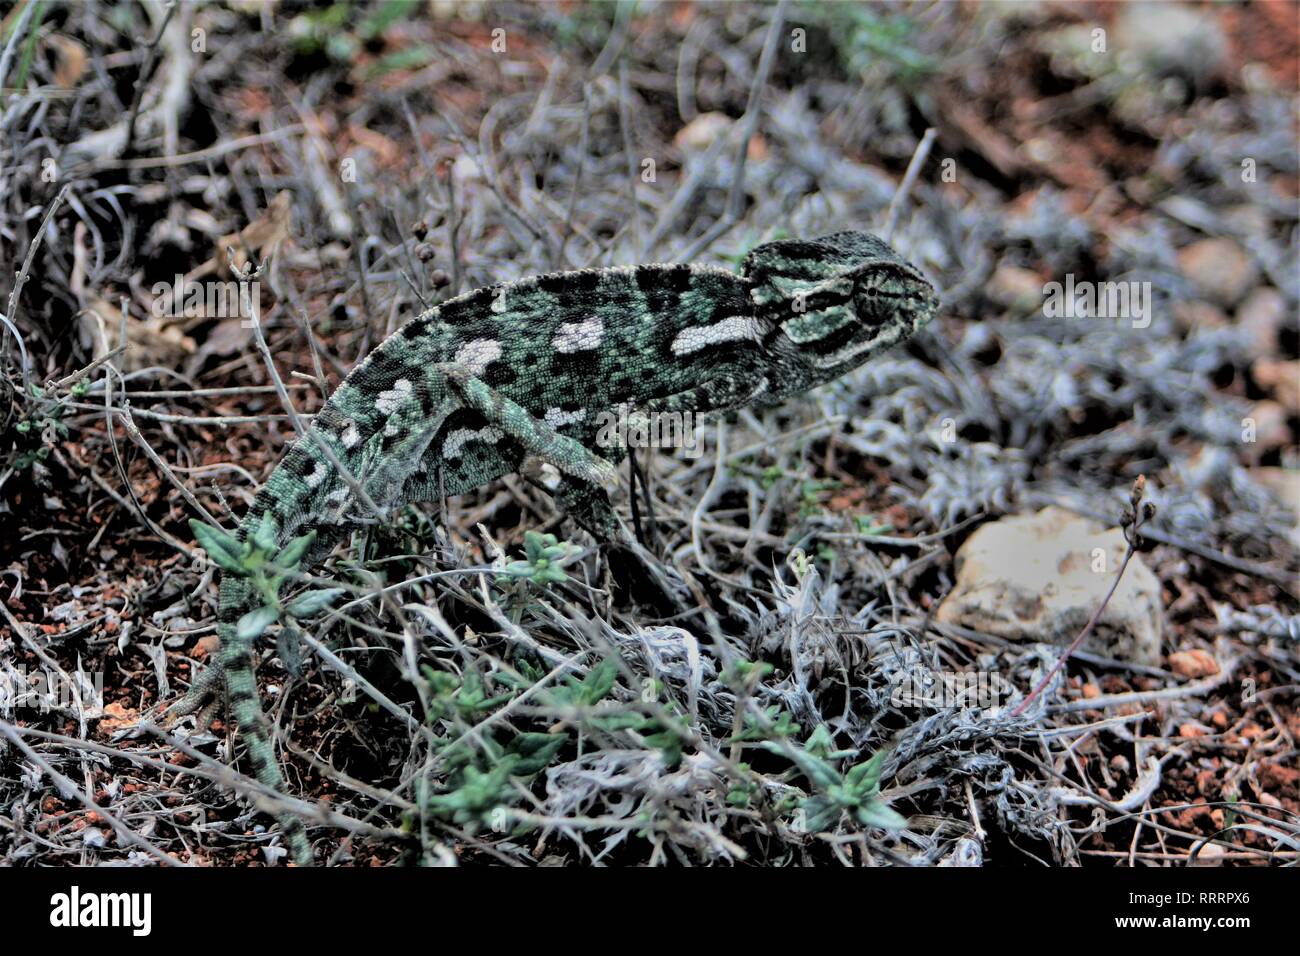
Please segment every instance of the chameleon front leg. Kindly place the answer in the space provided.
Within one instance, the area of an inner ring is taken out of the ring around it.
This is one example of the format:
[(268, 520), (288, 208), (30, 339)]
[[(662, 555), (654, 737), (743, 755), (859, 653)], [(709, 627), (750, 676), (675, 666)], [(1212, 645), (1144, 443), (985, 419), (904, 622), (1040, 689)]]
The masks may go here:
[(617, 470), (613, 464), (575, 440), (559, 433), (556, 429), (461, 367), (444, 365), (438, 367), (462, 401), (521, 445), (524, 451), (550, 463), (563, 474), (581, 483), (594, 486), (607, 492), (617, 487)]
[[(647, 418), (652, 414), (667, 414), (687, 412), (698, 414), (720, 411), (744, 405), (753, 400), (765, 387), (765, 380), (761, 374), (750, 376), (723, 376), (652, 402), (645, 411), (632, 411), (632, 418)], [(614, 512), (607, 493), (612, 483), (585, 481), (585, 476), (570, 470), (563, 477), (555, 493), (570, 515), (597, 538), (626, 544), (630, 539)], [(602, 478), (607, 464), (610, 469), (627, 454), (627, 450), (621, 447), (612, 447), (604, 458), (588, 450), (597, 446), (595, 431), (582, 442), (575, 442), (560, 435), (555, 436), (558, 441), (573, 444), (581, 455), (600, 462)], [(542, 452), (537, 453), (565, 471), (559, 464)], [(541, 428), (547, 428), (544, 423), (537, 422)], [(528, 412), (518, 409), (526, 417)]]
[(689, 592), (673, 570), (665, 565), (630, 534), (618, 517), (605, 489), (562, 475), (555, 489), (546, 489), (560, 504), (564, 512), (600, 542), (613, 580), (622, 586), (629, 587), (636, 583), (651, 582), (664, 600), (653, 599), (665, 616), (685, 613), (689, 608)]
[[(564, 474), (552, 493), (560, 502), (567, 513), (596, 537), (611, 545), (609, 556), (616, 579), (652, 581), (671, 606), (673, 614), (688, 610), (690, 595), (678, 575), (630, 535), (615, 513), (605, 489)], [(701, 414), (717, 413), (748, 404), (765, 391), (767, 382), (756, 363), (751, 373), (713, 378), (697, 386), (650, 402), (645, 409), (632, 411), (630, 419), (648, 419), (649, 415), (682, 413)], [(627, 454), (627, 448), (613, 447), (607, 453), (608, 461), (617, 462)], [(595, 432), (585, 437), (580, 448), (597, 447)], [(633, 485), (632, 494), (638, 493)]]
[(602, 487), (562, 474), (557, 485), (548, 491), (560, 504), (564, 512), (600, 542), (614, 542), (622, 544), (630, 540), (628, 533), (616, 514), (607, 491)]
[(590, 449), (596, 446), (594, 430), (583, 442), (558, 433), (553, 427), (458, 366), (442, 370), (463, 402), (521, 445), (526, 453), (551, 464), (562, 473), (556, 487), (547, 489), (571, 518), (611, 549), (607, 553), (617, 579), (628, 582), (650, 580), (667, 599), (673, 614), (687, 610), (687, 591), (627, 531), (610, 503), (609, 492), (617, 483), (616, 463), (625, 455), (623, 448), (611, 448), (607, 458)]

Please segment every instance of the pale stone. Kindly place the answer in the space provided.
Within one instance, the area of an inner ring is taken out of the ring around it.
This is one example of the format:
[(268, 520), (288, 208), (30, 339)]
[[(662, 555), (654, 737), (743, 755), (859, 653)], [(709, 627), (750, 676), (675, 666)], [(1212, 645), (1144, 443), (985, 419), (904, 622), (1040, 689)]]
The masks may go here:
[(1258, 269), (1249, 254), (1233, 240), (1224, 238), (1211, 238), (1196, 242), (1178, 251), (1178, 255), (1181, 271), (1190, 281), (1201, 297), (1210, 302), (1225, 307), (1232, 307), (1254, 286), (1258, 276)]
[(1206, 651), (1198, 649), (1180, 651), (1169, 655), (1168, 666), (1175, 673), (1183, 677), (1195, 679), (1213, 675), (1219, 673), (1220, 668), (1216, 659)]
[(1136, 59), (1141, 66), (1158, 75), (1179, 75), (1193, 80), (1199, 85), (1222, 73), (1228, 61), (1229, 44), (1214, 15), (1186, 4), (1162, 2), (1119, 4), (1114, 28), (1116, 47), (1123, 57)]
[(1256, 358), (1273, 358), (1279, 349), (1279, 333), (1287, 317), (1286, 303), (1281, 293), (1271, 287), (1261, 287), (1253, 290), (1237, 310), (1237, 323), (1249, 333), (1252, 356)]
[(1189, 332), (1205, 329), (1214, 329), (1226, 327), (1229, 323), (1228, 316), (1224, 311), (1209, 303), (1198, 299), (1174, 303), (1172, 313), (1179, 326)]
[(1276, 401), (1266, 399), (1253, 404), (1244, 421), (1254, 429), (1253, 439), (1243, 431), (1244, 440), (1248, 440), (1244, 450), (1247, 458), (1254, 463), (1258, 463), (1259, 458), (1273, 449), (1284, 447), (1290, 443), (1291, 435), (1286, 408)]
[(1300, 414), (1300, 360), (1274, 361), (1259, 359), (1252, 366), (1252, 372), (1257, 383), (1262, 387), (1271, 391), (1286, 412), (1293, 415)]
[[(1110, 588), (1127, 546), (1120, 528), (1101, 529), (1098, 525), (1061, 509), (1049, 506), (1036, 514), (1011, 516), (982, 526), (963, 544), (956, 556), (956, 585), (937, 611), (938, 620), (1012, 640), (1031, 640), (1066, 645), (1076, 637)], [(1164, 620), (1160, 582), (1136, 554), (1085, 647), (1096, 654), (1154, 666), (1160, 662)]]
[(1300, 515), (1300, 470), (1288, 468), (1268, 466), (1252, 468), (1250, 472), (1257, 482), (1270, 491), (1277, 500), (1295, 514)]
[(990, 279), (988, 290), (990, 297), (998, 304), (1016, 309), (1031, 310), (1040, 309), (1045, 299), (1043, 291), (1044, 282), (1036, 273), (1028, 269), (1008, 264), (1001, 264)]

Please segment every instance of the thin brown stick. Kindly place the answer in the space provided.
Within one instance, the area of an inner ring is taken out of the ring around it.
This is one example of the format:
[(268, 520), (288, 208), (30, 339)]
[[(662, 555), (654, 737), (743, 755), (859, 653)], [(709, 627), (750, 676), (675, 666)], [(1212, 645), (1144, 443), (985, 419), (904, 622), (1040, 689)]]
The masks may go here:
[(128, 111), (126, 127), (126, 137), (122, 152), (124, 156), (129, 154), (134, 138), (134, 131), (145, 88), (155, 65), (159, 43), (176, 10), (176, 0), (167, 0), (163, 18), (146, 52), (146, 57), (134, 88), (132, 103)]
[[(65, 199), (71, 187), (71, 183), (65, 183), (48, 207), (37, 231), (30, 244), (22, 267), (17, 275), (8, 300), (7, 319), (13, 326), (14, 334), (17, 335), (17, 317), (21, 292), (26, 282), (46, 230), (53, 216)], [(21, 367), (24, 395), (29, 395), (30, 381), (25, 360)]]
[(1131, 515), (1126, 515), (1124, 523), (1128, 544), (1126, 552), (1109, 589), (1084, 627), (1067, 648), (1054, 666), (1010, 714), (1014, 718), (1022, 715), (1031, 702), (1040, 695), (1094, 628), (1115, 592), (1130, 561), (1143, 541), (1138, 529), (1154, 514), (1154, 505), (1149, 502), (1143, 507), (1143, 498), (1145, 490), (1145, 476), (1140, 474), (1134, 484), (1130, 498), (1133, 509)]
[(1052, 668), (1011, 713), (1013, 717), (1020, 716), (1034, 699), (1040, 695), (1074, 652), (1092, 631), (1116, 590), (1127, 566), (1136, 550), (1130, 545), (1108, 591), (1093, 613), (1084, 627), (1063, 653)]
[(903, 180), (890, 203), (884, 237), (886, 241), (890, 241), (897, 225), (902, 206), (910, 192), (921, 168), (927, 159), (936, 135), (935, 128), (927, 128), (910, 161)]

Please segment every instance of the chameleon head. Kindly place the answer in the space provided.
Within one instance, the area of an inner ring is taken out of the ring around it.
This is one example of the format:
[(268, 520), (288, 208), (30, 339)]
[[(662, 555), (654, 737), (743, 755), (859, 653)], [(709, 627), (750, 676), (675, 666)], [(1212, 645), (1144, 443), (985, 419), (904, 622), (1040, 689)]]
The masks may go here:
[(873, 355), (909, 337), (933, 318), (938, 309), (938, 295), (929, 281), (880, 239), (862, 232), (847, 232), (808, 241), (784, 241), (759, 247), (746, 264), (758, 312), (779, 329), (774, 348), (802, 367), (802, 386), (832, 379), (867, 361)]
[[(915, 268), (901, 259), (877, 261), (857, 267), (851, 274), (853, 285), (851, 309), (852, 318), (848, 320), (850, 342), (828, 356), (834, 364), (854, 358), (860, 349), (865, 349), (869, 354), (891, 346), (910, 336), (934, 318), (939, 306), (938, 295), (932, 284)], [(833, 332), (828, 328), (825, 335), (830, 339)]]

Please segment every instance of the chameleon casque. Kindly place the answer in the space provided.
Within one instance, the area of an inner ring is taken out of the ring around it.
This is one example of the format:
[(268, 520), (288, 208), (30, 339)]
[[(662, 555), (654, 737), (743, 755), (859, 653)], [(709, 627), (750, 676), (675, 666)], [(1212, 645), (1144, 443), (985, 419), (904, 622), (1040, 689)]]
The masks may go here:
[[(346, 532), (377, 520), (370, 503), (383, 512), (411, 503), (463, 493), (520, 469), (530, 455), (554, 466), (561, 476), (553, 495), (574, 520), (602, 542), (627, 539), (607, 495), (625, 449), (597, 445), (598, 416), (617, 411), (718, 413), (750, 404), (772, 404), (834, 379), (912, 334), (934, 316), (939, 302), (931, 283), (880, 239), (862, 232), (846, 231), (811, 240), (780, 240), (758, 246), (745, 257), (740, 274), (704, 265), (647, 265), (546, 274), (475, 290), (431, 308), (393, 333), (351, 372), (274, 470), (239, 527), (238, 540), (272, 535), (279, 546), (313, 528), (318, 534), (303, 567), (322, 560)], [(258, 780), (278, 792), (284, 790), (268, 722), (259, 704), (251, 639), (239, 636), (236, 624), (256, 598), (247, 579), (223, 571), (218, 604), (219, 666), (209, 678), (224, 673), (228, 701)], [(296, 863), (312, 862), (302, 819), (285, 813), (279, 820)], [(213, 679), (197, 683), (172, 712), (190, 714), (213, 692)]]

